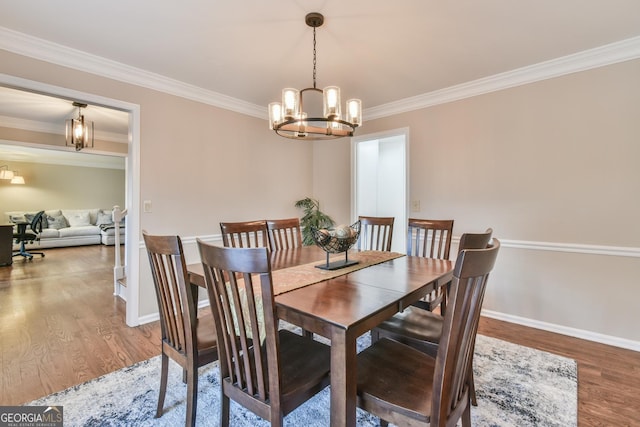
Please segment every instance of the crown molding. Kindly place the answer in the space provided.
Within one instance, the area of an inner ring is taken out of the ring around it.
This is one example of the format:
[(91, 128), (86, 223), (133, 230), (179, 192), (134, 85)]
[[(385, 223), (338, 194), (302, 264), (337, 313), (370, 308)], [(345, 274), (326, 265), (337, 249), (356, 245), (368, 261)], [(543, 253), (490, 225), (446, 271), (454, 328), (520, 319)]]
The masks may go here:
[[(123, 82), (155, 90), (262, 119), (267, 119), (266, 107), (258, 105), (133, 67), (2, 27), (0, 27), (0, 49)], [(365, 109), (363, 114), (366, 121), (416, 110), (535, 82), (626, 61), (640, 58), (640, 37), (635, 37), (577, 53), (472, 81), (458, 85)]]
[(487, 77), (435, 91), (370, 108), (364, 111), (364, 120), (370, 120), (403, 113), (510, 88), (613, 64), (640, 58), (640, 37), (635, 37), (592, 49)]
[(185, 83), (137, 68), (81, 51), (2, 27), (0, 27), (0, 48), (18, 54), (26, 56), (123, 82), (174, 95), (206, 104), (263, 119), (267, 119), (267, 111), (266, 106), (260, 106), (209, 90)]

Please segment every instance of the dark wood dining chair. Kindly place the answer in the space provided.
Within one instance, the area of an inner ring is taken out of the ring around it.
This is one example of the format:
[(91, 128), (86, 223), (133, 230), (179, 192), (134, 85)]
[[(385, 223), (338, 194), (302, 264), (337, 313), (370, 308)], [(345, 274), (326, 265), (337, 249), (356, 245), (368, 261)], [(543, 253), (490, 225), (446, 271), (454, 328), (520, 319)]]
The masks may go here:
[[(211, 309), (214, 314), (216, 331), (219, 340), (222, 407), (220, 411), (220, 425), (229, 426), (230, 398), (270, 423), (274, 426), (281, 426), (286, 415), (327, 386), (330, 381), (330, 348), (326, 345), (283, 329), (279, 331), (273, 292), (270, 259), (270, 251), (266, 248), (228, 248), (206, 244), (198, 239), (199, 247)], [(256, 303), (256, 299), (262, 304), (261, 310)], [(264, 327), (264, 333), (259, 332)]]
[(358, 250), (364, 250), (391, 251), (391, 247), (393, 234), (394, 217), (381, 217), (359, 216), (360, 224), (360, 233), (358, 243)]
[(450, 291), (450, 306), (444, 317), (440, 342), (435, 358), (398, 341), (382, 338), (357, 355), (357, 403), (359, 407), (379, 417), (383, 427), (390, 422), (397, 425), (454, 427), (461, 418), (463, 427), (471, 427), (470, 400), (471, 380), (469, 376), (482, 303), (489, 275), (495, 264), (500, 245), (496, 238), (486, 249), (468, 249), (461, 251), (456, 261)]
[[(408, 218), (407, 245), (407, 255), (449, 260), (450, 258), (450, 252), (454, 220), (437, 220)], [(416, 304), (422, 308), (431, 311), (439, 306), (443, 313), (446, 309), (446, 301), (445, 284), (442, 284)]]
[[(444, 318), (441, 314), (422, 309), (416, 306), (409, 306), (403, 311), (395, 315), (391, 318), (381, 323), (371, 331), (372, 342), (376, 342), (381, 337), (389, 338), (406, 344), (434, 357), (437, 353), (442, 334)], [(485, 249), (491, 239), (493, 230), (489, 228), (483, 233), (466, 233), (461, 236), (458, 248), (458, 254), (462, 251), (468, 249)], [(470, 369), (471, 383), (471, 399), (473, 405), (477, 405), (475, 390), (475, 384), (473, 380), (473, 371)]]
[(183, 369), (187, 389), (186, 426), (195, 426), (197, 399), (198, 368), (218, 359), (218, 354), (213, 316), (209, 314), (198, 316), (188, 278), (181, 240), (178, 236), (164, 236), (150, 235), (143, 231), (143, 236), (150, 263), (159, 310), (162, 339), (161, 348), (161, 378), (156, 417), (160, 417), (163, 413), (164, 399), (166, 394), (169, 358), (178, 363)]
[(299, 218), (287, 218), (289, 219), (266, 220), (269, 240), (271, 250), (277, 250), (297, 248), (302, 246), (302, 238), (301, 227)]
[(267, 247), (269, 246), (268, 234), (267, 230), (266, 221), (262, 220), (256, 221), (228, 222), (221, 222), (220, 225), (224, 247), (244, 248)]

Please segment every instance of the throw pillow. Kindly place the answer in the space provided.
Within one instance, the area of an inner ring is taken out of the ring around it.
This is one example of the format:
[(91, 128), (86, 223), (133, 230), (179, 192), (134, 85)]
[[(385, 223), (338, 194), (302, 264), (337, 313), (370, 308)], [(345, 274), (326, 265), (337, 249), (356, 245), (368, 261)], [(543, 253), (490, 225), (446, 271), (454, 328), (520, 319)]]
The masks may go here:
[(48, 228), (56, 229), (60, 229), (68, 227), (67, 221), (66, 220), (64, 216), (60, 215), (58, 216), (47, 216), (47, 219), (49, 227)]
[(10, 218), (11, 222), (22, 222), (26, 221), (24, 214), (20, 215), (10, 215)]
[(90, 215), (88, 211), (86, 212), (80, 212), (71, 214), (66, 218), (69, 226), (73, 227), (82, 226), (86, 226), (90, 225)]
[[(36, 214), (34, 213), (25, 213), (24, 216), (24, 220), (25, 220), (30, 223), (32, 222)], [(42, 229), (49, 228), (48, 224), (47, 217), (48, 216), (44, 215), (42, 217)]]
[(96, 225), (99, 226), (104, 224), (106, 225), (113, 224), (112, 218), (112, 214), (109, 212), (110, 213), (104, 212), (98, 212), (97, 216)]

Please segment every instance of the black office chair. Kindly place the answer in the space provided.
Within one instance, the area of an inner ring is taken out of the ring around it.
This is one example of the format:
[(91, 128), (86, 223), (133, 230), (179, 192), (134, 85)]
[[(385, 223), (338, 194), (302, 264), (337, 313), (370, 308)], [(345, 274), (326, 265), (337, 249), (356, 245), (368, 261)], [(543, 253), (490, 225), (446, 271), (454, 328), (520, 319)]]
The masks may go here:
[[(22, 256), (32, 261), (34, 255), (40, 255), (44, 258), (45, 254), (41, 252), (27, 252), (25, 247), (26, 243), (32, 243), (40, 240), (40, 235), (42, 231), (42, 224), (44, 211), (39, 211), (33, 218), (30, 223), (23, 223), (25, 224), (18, 223), (18, 232), (13, 234), (16, 243), (20, 243), (20, 247), (19, 251), (13, 253), (13, 257), (18, 256)], [(31, 231), (26, 230), (28, 225), (30, 227)]]

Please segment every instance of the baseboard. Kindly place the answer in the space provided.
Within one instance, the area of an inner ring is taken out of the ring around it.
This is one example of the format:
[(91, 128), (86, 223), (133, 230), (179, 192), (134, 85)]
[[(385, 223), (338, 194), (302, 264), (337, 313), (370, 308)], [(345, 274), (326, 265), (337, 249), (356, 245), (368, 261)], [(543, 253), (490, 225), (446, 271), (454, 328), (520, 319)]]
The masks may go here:
[[(158, 312), (147, 315), (138, 318), (139, 324), (140, 325), (149, 323), (160, 320), (159, 319), (159, 312)], [(206, 299), (198, 301), (198, 308), (200, 309), (204, 307), (208, 307), (210, 302)]]
[(482, 315), (486, 317), (530, 327), (586, 340), (640, 352), (640, 342), (612, 336), (579, 329), (544, 322), (503, 313), (487, 310), (482, 310)]

